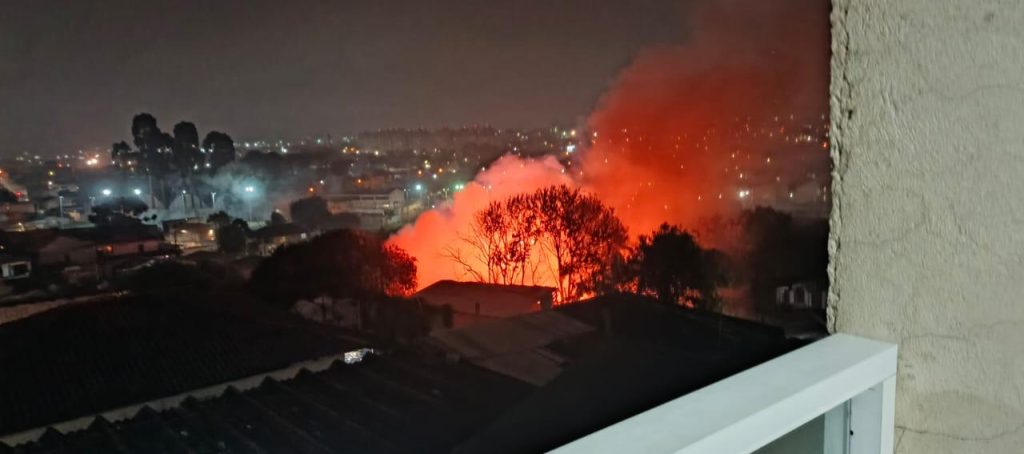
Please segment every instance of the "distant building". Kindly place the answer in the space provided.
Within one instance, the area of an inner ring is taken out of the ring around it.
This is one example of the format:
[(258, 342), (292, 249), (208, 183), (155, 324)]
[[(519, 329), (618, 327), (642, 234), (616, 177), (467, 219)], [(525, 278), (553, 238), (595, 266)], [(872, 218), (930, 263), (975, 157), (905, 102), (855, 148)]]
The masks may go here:
[(104, 227), (73, 229), (44, 229), (19, 232), (0, 232), (0, 250), (29, 258), (33, 269), (43, 267), (66, 269), (88, 270), (92, 273), (108, 272), (126, 260), (138, 257), (177, 252), (165, 242), (159, 228), (140, 224), (136, 226)]
[(824, 310), (827, 303), (827, 290), (812, 282), (800, 282), (789, 285), (776, 287), (775, 293), (776, 304), (798, 309), (817, 309)]
[(555, 289), (550, 287), (492, 284), (473, 282), (462, 282), (447, 280), (441, 280), (417, 292), (413, 297), (421, 299), (425, 304), (436, 307), (451, 306), (452, 314), (451, 327), (462, 327), (483, 321), (520, 315), (552, 308)]
[(327, 204), (328, 211), (332, 214), (350, 213), (360, 218), (360, 227), (367, 230), (376, 230), (384, 228), (401, 215), (406, 206), (406, 196), (403, 188), (386, 190), (346, 193), (327, 195), (323, 196)]
[(26, 278), (30, 276), (31, 272), (31, 259), (27, 257), (11, 254), (0, 254), (0, 276), (5, 281)]
[(208, 223), (180, 221), (178, 222), (164, 221), (164, 240), (169, 243), (177, 246), (186, 251), (203, 250), (212, 250), (216, 248), (216, 226)]

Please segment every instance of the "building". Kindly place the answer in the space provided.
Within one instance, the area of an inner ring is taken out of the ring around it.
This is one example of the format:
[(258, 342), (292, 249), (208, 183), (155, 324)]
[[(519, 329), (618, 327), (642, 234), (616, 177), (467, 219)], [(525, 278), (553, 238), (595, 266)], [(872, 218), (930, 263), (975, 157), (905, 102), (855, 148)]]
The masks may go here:
[(827, 289), (819, 285), (812, 282), (800, 282), (789, 285), (776, 287), (775, 292), (775, 303), (781, 306), (797, 309), (808, 309), (825, 310), (827, 299)]
[(383, 190), (335, 194), (323, 196), (327, 204), (328, 211), (332, 214), (350, 213), (358, 216), (360, 220), (360, 227), (367, 230), (376, 230), (384, 228), (394, 223), (399, 219), (406, 207), (406, 195), (403, 189)]
[(182, 221), (178, 222), (164, 221), (164, 240), (168, 243), (179, 247), (184, 251), (211, 250), (216, 249), (216, 226), (207, 223)]
[(31, 272), (31, 259), (27, 257), (11, 254), (0, 253), (0, 277), (6, 281), (26, 278), (30, 276)]
[(434, 283), (416, 293), (413, 298), (421, 299), (425, 304), (439, 308), (450, 307), (452, 312), (452, 327), (459, 328), (483, 321), (503, 318), (551, 309), (553, 302), (555, 289), (550, 287), (491, 284), (486, 283), (443, 280)]
[(0, 232), (0, 250), (26, 257), (31, 260), (31, 269), (48, 268), (68, 271), (79, 277), (106, 275), (127, 262), (137, 258), (177, 253), (177, 250), (166, 243), (158, 227), (140, 224), (125, 226), (107, 226), (88, 228), (66, 229), (44, 229), (19, 232)]

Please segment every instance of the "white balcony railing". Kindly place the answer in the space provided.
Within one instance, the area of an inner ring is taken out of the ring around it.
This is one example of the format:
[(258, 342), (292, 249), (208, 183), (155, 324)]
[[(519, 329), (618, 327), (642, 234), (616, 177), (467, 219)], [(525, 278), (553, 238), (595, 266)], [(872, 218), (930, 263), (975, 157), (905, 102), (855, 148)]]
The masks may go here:
[(823, 418), (824, 435), (811, 439), (820, 446), (801, 446), (800, 451), (830, 454), (866, 454), (891, 453), (893, 449), (894, 401), (897, 350), (895, 345), (838, 333), (632, 417), (556, 449), (557, 454), (631, 453), (749, 453), (764, 447), (817, 418)]

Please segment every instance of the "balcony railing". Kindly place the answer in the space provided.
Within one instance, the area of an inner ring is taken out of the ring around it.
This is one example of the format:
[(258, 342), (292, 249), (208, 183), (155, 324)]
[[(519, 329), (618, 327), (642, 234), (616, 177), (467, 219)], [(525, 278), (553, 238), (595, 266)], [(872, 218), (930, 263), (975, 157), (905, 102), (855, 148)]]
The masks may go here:
[(838, 333), (637, 415), (554, 450), (559, 454), (629, 453), (747, 453), (759, 450), (771, 451), (771, 444), (789, 436), (797, 436), (797, 430), (818, 422), (812, 429), (824, 432), (789, 444), (786, 452), (798, 451), (831, 454), (864, 454), (891, 453), (893, 449), (894, 401), (897, 349), (895, 345)]

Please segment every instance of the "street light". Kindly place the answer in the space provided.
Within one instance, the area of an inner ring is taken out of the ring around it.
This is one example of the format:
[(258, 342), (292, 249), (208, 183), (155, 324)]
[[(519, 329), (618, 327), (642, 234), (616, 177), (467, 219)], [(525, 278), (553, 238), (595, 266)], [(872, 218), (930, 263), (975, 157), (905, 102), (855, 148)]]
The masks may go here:
[(110, 196), (112, 193), (113, 192), (109, 189), (103, 189), (101, 192), (103, 196)]
[(136, 187), (133, 191), (133, 193), (137, 196), (141, 196), (142, 193), (141, 189), (137, 188)]
[[(247, 199), (249, 207), (249, 222), (253, 221), (253, 207), (252, 198), (250, 195)], [(253, 186), (247, 186), (243, 189), (246, 193), (250, 194), (254, 193), (255, 190)]]

